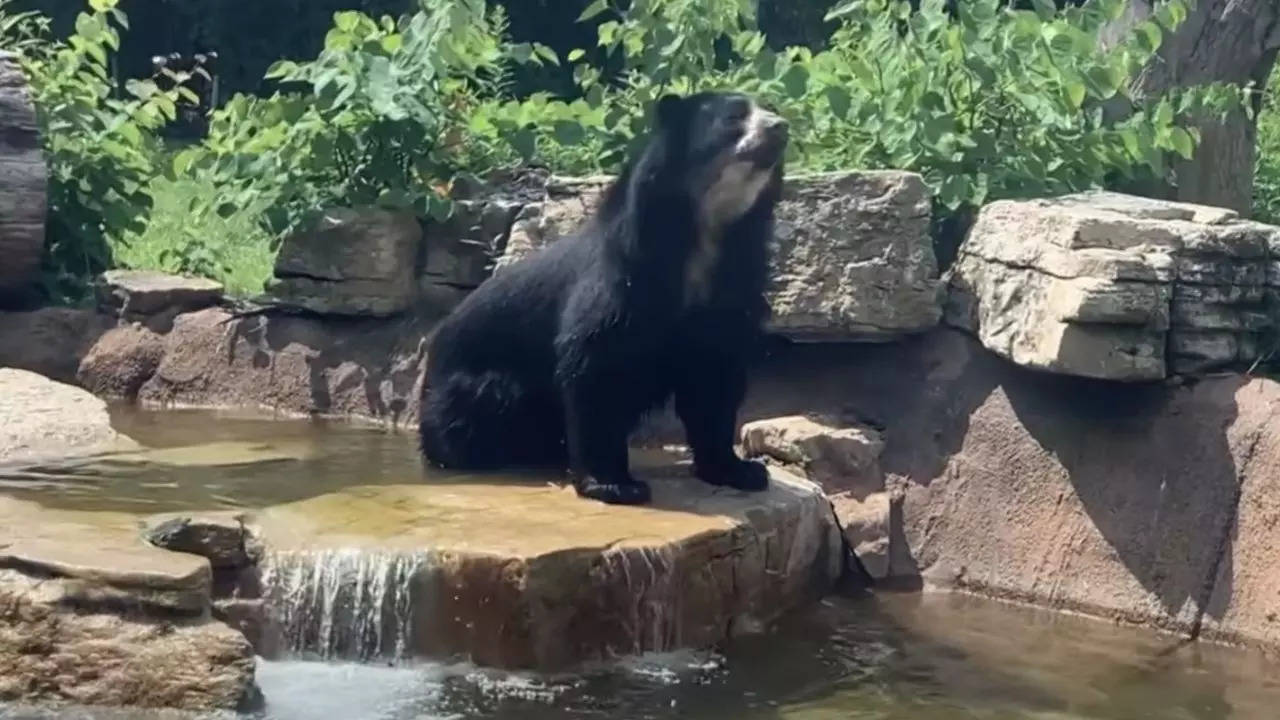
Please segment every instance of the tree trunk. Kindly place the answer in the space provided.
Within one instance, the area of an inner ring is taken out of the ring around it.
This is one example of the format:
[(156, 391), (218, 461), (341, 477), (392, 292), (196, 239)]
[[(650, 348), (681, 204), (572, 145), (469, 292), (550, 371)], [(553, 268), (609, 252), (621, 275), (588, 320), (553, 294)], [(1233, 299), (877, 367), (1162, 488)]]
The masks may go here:
[[(1169, 89), (1213, 82), (1255, 83), (1254, 110), (1260, 109), (1262, 95), (1280, 47), (1280, 0), (1196, 0), (1185, 22), (1172, 35), (1166, 34), (1158, 55), (1135, 80), (1134, 89), (1142, 95), (1158, 94)], [(1176, 185), (1154, 192), (1173, 199), (1230, 208), (1247, 215), (1251, 211), (1256, 150), (1256, 121), (1237, 111), (1222, 122), (1207, 119), (1199, 124), (1203, 139), (1192, 159), (1174, 164)], [(1118, 22), (1115, 32), (1123, 32), (1149, 17), (1160, 0), (1131, 0), (1130, 15)]]
[(37, 130), (36, 117), (23, 72), (12, 54), (0, 52), (0, 308), (20, 306), (32, 300), (43, 254), (47, 190), (47, 172)]

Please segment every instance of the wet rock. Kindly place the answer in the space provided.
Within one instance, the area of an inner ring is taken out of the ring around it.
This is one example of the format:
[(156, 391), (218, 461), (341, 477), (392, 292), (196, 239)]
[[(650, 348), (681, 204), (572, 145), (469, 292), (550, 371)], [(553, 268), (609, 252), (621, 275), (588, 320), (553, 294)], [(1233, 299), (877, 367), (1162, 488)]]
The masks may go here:
[(213, 617), (241, 633), (250, 644), (254, 652), (262, 657), (274, 659), (280, 655), (279, 638), (272, 634), (269, 620), (271, 613), (263, 599), (234, 599), (215, 600), (213, 604)]
[(654, 505), (623, 508), (580, 500), (571, 489), (538, 482), (431, 484), (358, 488), (265, 510), (252, 520), (269, 551), (263, 563), (264, 596), (282, 612), (275, 618), (287, 646), (331, 656), (372, 657), (397, 653), (443, 657), (464, 656), (491, 667), (555, 669), (623, 654), (712, 646), (734, 632), (762, 626), (827, 591), (841, 569), (841, 545), (828, 502), (817, 486), (776, 470), (768, 492), (749, 494), (719, 490), (689, 478), (666, 462), (642, 463), (640, 474), (654, 482)]
[(98, 281), (96, 290), (99, 307), (105, 312), (125, 318), (143, 318), (150, 316), (198, 310), (219, 303), (223, 296), (223, 288), (221, 284), (213, 280), (175, 275), (151, 270), (111, 270), (104, 273)]
[(0, 569), (0, 701), (31, 703), (65, 702), (83, 706), (167, 708), (195, 711), (250, 709), (260, 697), (254, 681), (254, 660), (251, 646), (242, 634), (225, 625), (200, 618), (168, 618), (110, 610), (103, 605), (87, 602), (69, 580), (32, 577), (16, 571)]
[[(778, 209), (774, 245), (771, 250), (769, 301), (774, 311), (769, 324), (774, 331), (800, 341), (881, 341), (936, 327), (942, 314), (941, 284), (930, 236), (930, 197), (921, 177), (915, 174), (895, 171), (835, 173), (789, 177)], [(499, 269), (578, 229), (597, 209), (610, 177), (551, 178), (542, 202), (525, 206), (516, 218)]]
[(983, 208), (950, 273), (951, 294), (947, 322), (976, 334), (986, 347), (1023, 366), (1067, 374), (1123, 381), (1157, 381), (1168, 376), (1248, 365), (1260, 356), (1263, 336), (1275, 327), (1274, 298), (1280, 283), (1273, 266), (1280, 244), (1280, 228), (1239, 220), (1231, 211), (1106, 193), (1085, 193), (1049, 200), (995, 202)]
[(12, 465), (37, 463), (42, 460), (97, 454), (134, 448), (136, 443), (112, 429), (105, 402), (82, 390), (24, 370), (0, 369), (0, 463)]
[(61, 382), (74, 383), (80, 363), (97, 339), (116, 322), (93, 311), (73, 308), (43, 308), (32, 312), (0, 312), (0, 366), (31, 371)]
[(816, 417), (797, 415), (750, 422), (744, 425), (741, 432), (743, 448), (749, 457), (768, 457), (801, 470), (808, 479), (819, 484), (829, 493), (852, 491), (859, 497), (882, 490), (885, 483), (877, 460), (885, 444), (878, 432), (868, 427), (846, 426)]
[(890, 547), (892, 535), (891, 528), (892, 510), (890, 493), (880, 492), (866, 496), (862, 501), (850, 493), (842, 493), (831, 498), (833, 508), (846, 541), (868, 574), (875, 580), (881, 580), (889, 576), (891, 556)]
[(197, 516), (182, 515), (176, 516), (158, 516), (147, 519), (143, 529), (143, 536), (151, 544), (170, 551), (194, 554), (208, 559), (214, 570), (242, 568), (255, 564), (261, 558), (262, 548), (255, 536), (245, 527), (242, 514), (237, 513), (208, 513)]
[(76, 376), (77, 383), (98, 397), (134, 400), (144, 383), (153, 376), (163, 357), (165, 345), (162, 336), (138, 324), (128, 324), (109, 330), (94, 343), (80, 363)]
[(41, 147), (36, 117), (27, 82), (16, 56), (9, 52), (0, 53), (0, 124), (5, 128), (0, 138), (0, 156), (5, 170), (0, 185), (0, 307), (14, 306), (28, 301), (38, 280), (45, 239), (45, 219), (47, 207), (47, 170)]
[(358, 316), (390, 316), (406, 311), (414, 302), (417, 286), (415, 269), (422, 238), (422, 227), (411, 213), (369, 208), (365, 209), (338, 209), (327, 211), (312, 228), (295, 233), (284, 240), (276, 260), (275, 277), (267, 291), (273, 302), (322, 314)]

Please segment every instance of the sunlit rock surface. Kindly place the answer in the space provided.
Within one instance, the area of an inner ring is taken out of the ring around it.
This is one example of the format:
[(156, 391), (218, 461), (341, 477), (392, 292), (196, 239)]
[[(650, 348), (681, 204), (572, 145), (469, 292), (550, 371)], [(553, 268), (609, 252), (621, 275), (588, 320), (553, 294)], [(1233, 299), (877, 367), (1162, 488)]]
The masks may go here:
[(1239, 219), (1233, 211), (1094, 191), (1045, 200), (994, 202), (983, 208), (951, 271), (947, 322), (975, 334), (984, 346), (1022, 366), (1065, 374), (1122, 381), (1147, 381), (1217, 369), (1246, 367), (1267, 352), (1266, 336), (1276, 328), (1275, 294), (1280, 282), (1275, 263), (1280, 253), (1280, 228)]
[(43, 459), (80, 455), (88, 455), (137, 447), (132, 440), (116, 432), (111, 426), (105, 402), (81, 389), (54, 381), (28, 371), (0, 367), (0, 466), (37, 462)]
[(284, 650), (328, 656), (367, 657), (391, 655), (464, 656), (487, 666), (552, 669), (616, 655), (709, 646), (735, 633), (750, 632), (827, 591), (841, 570), (841, 543), (829, 503), (815, 485), (778, 471), (768, 492), (749, 494), (713, 488), (677, 472), (655, 469), (642, 475), (653, 480), (654, 503), (646, 507), (616, 507), (582, 500), (569, 488), (537, 483), (433, 482), (417, 485), (357, 488), (264, 510), (251, 522), (268, 549), (262, 568), (263, 591), (276, 614), (278, 641)]

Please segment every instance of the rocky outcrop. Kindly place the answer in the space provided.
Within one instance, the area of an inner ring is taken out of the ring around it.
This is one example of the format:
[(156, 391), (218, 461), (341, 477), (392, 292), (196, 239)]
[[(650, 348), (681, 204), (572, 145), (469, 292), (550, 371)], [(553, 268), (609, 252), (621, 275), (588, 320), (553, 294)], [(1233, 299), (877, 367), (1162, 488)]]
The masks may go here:
[(195, 711), (250, 709), (261, 699), (254, 682), (253, 649), (242, 634), (208, 617), (211, 579), (209, 561), (195, 555), (168, 552), (147, 546), (137, 536), (134, 517), (121, 513), (57, 511), (0, 496), (0, 613), (0, 702), (11, 702), (167, 708)]
[(890, 582), (960, 589), (1185, 633), (1275, 643), (1280, 637), (1273, 629), (1275, 563), (1273, 550), (1280, 542), (1273, 506), (1274, 438), (1280, 436), (1280, 385), (1269, 379), (1221, 375), (1183, 384), (1124, 384), (1023, 369), (986, 351), (979, 343), (958, 331), (938, 331), (901, 344), (839, 348), (796, 346), (775, 354), (757, 376), (742, 416), (748, 421), (803, 412), (853, 415), (882, 426), (885, 447), (879, 458), (889, 496)]
[(829, 505), (815, 485), (776, 471), (769, 491), (757, 494), (719, 491), (671, 469), (669, 460), (648, 465), (640, 474), (654, 483), (653, 506), (624, 508), (581, 501), (570, 488), (539, 484), (442, 483), (356, 488), (262, 511), (250, 521), (268, 549), (261, 580), (284, 648), (334, 657), (376, 657), (400, 653), (438, 657), (465, 656), (484, 666), (552, 670), (623, 654), (712, 646), (732, 634), (754, 632), (789, 610), (821, 596), (840, 574), (843, 555)]
[(433, 322), (412, 314), (402, 318), (329, 320), (295, 315), (262, 315), (237, 319), (225, 310), (214, 308), (177, 317), (171, 332), (163, 336), (164, 353), (153, 375), (139, 388), (138, 399), (147, 404), (211, 407), (260, 407), (287, 414), (357, 415), (401, 424), (415, 418), (420, 378), (425, 357), (424, 339)]
[(0, 464), (12, 465), (36, 463), (45, 459), (96, 454), (133, 448), (135, 444), (112, 428), (105, 402), (81, 389), (53, 381), (31, 372), (13, 369), (0, 369)]
[(1123, 381), (1147, 381), (1223, 368), (1243, 368), (1269, 351), (1266, 338), (1276, 327), (1275, 294), (1280, 282), (1274, 267), (1280, 255), (1280, 228), (1239, 220), (1232, 211), (1105, 193), (1086, 193), (1048, 200), (994, 202), (982, 210), (950, 273), (949, 323), (975, 333), (987, 348), (1026, 367), (1067, 374)]
[(891, 537), (889, 522), (889, 497), (885, 492), (885, 479), (879, 464), (879, 457), (884, 448), (884, 442), (879, 432), (869, 427), (843, 423), (831, 417), (795, 415), (745, 423), (741, 432), (744, 455), (780, 464), (819, 484), (831, 500), (837, 521), (845, 536), (845, 540), (872, 579), (879, 580), (888, 576)]
[(269, 283), (268, 296), (272, 302), (317, 313), (345, 316), (390, 316), (406, 311), (415, 302), (417, 290), (416, 266), (422, 238), (422, 227), (412, 214), (374, 208), (358, 209), (338, 209), (327, 211), (312, 227), (296, 232), (285, 239), (277, 257), (273, 280)]
[(26, 299), (38, 279), (45, 238), (45, 218), (47, 206), (47, 172), (38, 134), (36, 116), (25, 77), (15, 56), (7, 51), (0, 54), (0, 133), (0, 231), (0, 308)]
[[(773, 310), (771, 329), (794, 339), (804, 341), (879, 341), (919, 332), (937, 325), (941, 316), (941, 295), (937, 264), (929, 234), (930, 204), (929, 192), (918, 174), (894, 171), (802, 175), (788, 178), (780, 205), (771, 257), (769, 301)], [(551, 178), (543, 202), (525, 207), (518, 215), (498, 267), (504, 267), (580, 227), (595, 211), (611, 178), (597, 177), (573, 179)]]
[(798, 469), (810, 480), (819, 484), (829, 494), (851, 491), (861, 496), (883, 489), (884, 480), (877, 460), (885, 445), (878, 431), (868, 427), (841, 423), (829, 418), (806, 416), (789, 416), (745, 423), (741, 431), (742, 444), (748, 457), (767, 457)]
[(67, 703), (83, 706), (152, 708), (172, 708), (191, 711), (251, 709), (259, 698), (253, 680), (254, 658), (245, 637), (228, 626), (198, 618), (166, 618), (131, 612), (118, 612), (84, 604), (65, 580), (33, 577), (11, 570), (0, 570), (0, 702)]

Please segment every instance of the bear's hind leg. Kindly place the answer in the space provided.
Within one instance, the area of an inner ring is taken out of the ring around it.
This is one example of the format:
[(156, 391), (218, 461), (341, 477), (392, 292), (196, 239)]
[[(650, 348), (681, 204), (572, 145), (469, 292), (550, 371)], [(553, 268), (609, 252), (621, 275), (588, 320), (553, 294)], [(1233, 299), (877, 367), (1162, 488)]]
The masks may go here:
[(554, 398), (542, 398), (526, 389), (517, 379), (505, 373), (489, 372), (477, 374), (456, 372), (432, 386), (424, 396), (421, 412), (420, 432), (422, 451), (430, 462), (441, 467), (453, 469), (482, 470), (551, 468), (564, 469), (567, 464), (562, 412)]

